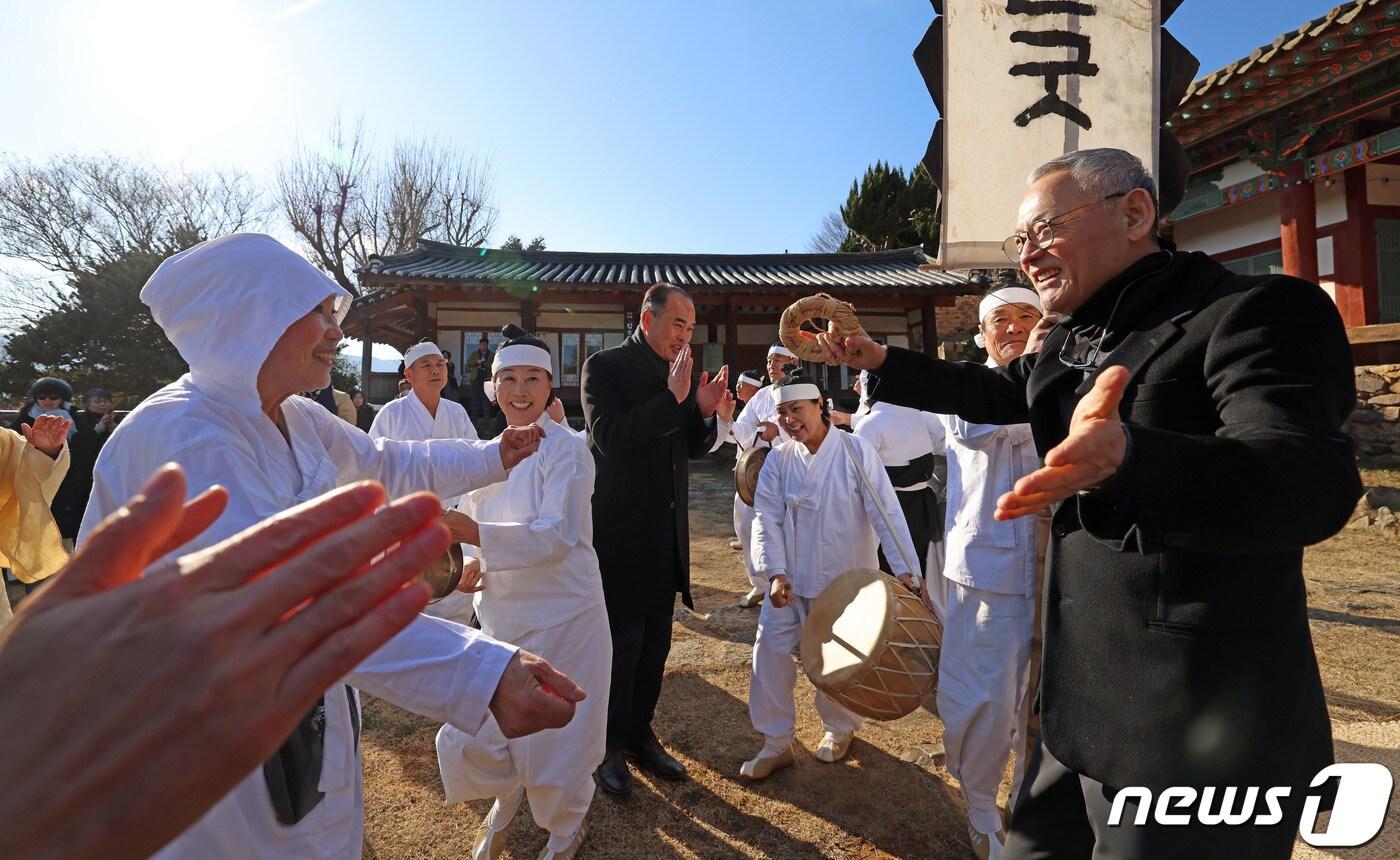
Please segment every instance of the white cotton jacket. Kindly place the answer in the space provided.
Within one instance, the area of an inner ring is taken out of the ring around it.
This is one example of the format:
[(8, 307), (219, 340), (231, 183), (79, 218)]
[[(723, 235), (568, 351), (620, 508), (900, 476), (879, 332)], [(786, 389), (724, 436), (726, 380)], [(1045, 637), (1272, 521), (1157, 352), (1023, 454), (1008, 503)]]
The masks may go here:
[[(375, 479), (385, 483), (392, 497), (427, 488), (453, 495), (505, 478), (497, 444), (459, 441), (412, 442), (375, 441), (310, 400), (293, 396), (280, 406), (291, 445), (261, 408), (256, 387), (257, 372), (284, 330), (329, 297), (348, 298), (346, 292), (272, 237), (242, 233), (207, 242), (164, 261), (142, 291), (142, 299), (190, 367), (190, 373), (150, 396), (118, 426), (99, 456), (79, 542), (105, 517), (125, 503), (160, 465), (173, 461), (185, 467), (191, 497), (218, 483), (229, 490), (228, 508), (214, 525), (180, 551), (202, 549), (299, 503), (356, 480)], [(356, 858), (362, 851), (363, 797), (350, 691), (339, 685), (326, 692), (325, 757), (319, 786), (324, 799), (294, 826), (282, 826), (276, 819), (260, 767), (157, 855), (164, 858)], [(421, 616), (346, 677), (346, 683), (418, 713), (474, 733), (483, 723), (494, 687), (515, 650), (453, 623)]]
[[(852, 568), (878, 569), (877, 545), (882, 546), (896, 576), (911, 573), (919, 579), (918, 559), (898, 499), (876, 451), (869, 442), (832, 427), (814, 454), (794, 439), (778, 445), (766, 459), (756, 487), (752, 555), (757, 573), (768, 579), (785, 573), (798, 596), (815, 599), (833, 579)], [(856, 470), (863, 471), (874, 495), (867, 491)]]
[(483, 628), (499, 638), (515, 641), (532, 632), (558, 626), (584, 612), (605, 607), (599, 565), (593, 545), (592, 500), (595, 470), (594, 459), (582, 437), (543, 415), (537, 421), (546, 434), (537, 453), (518, 465), (504, 482), (473, 491), (460, 502), (459, 509), (478, 522), (481, 542), (475, 553), (482, 562), (484, 590), (475, 595), (476, 610)]
[(948, 493), (945, 526), (945, 577), (962, 585), (996, 593), (1033, 596), (1035, 571), (1035, 517), (1023, 517), (1008, 521), (997, 521), (993, 516), (998, 498), (1011, 490), (1017, 480), (1040, 467), (1029, 424), (1004, 425), (972, 424), (952, 415), (938, 415), (946, 431), (948, 462)]
[[(944, 456), (945, 432), (943, 425), (935, 415), (911, 408), (877, 401), (852, 417), (852, 430), (855, 435), (870, 442), (877, 452), (883, 465), (888, 468), (898, 468), (928, 454)], [(897, 491), (914, 491), (930, 486), (927, 480), (912, 485), (896, 487)]]
[[(414, 392), (410, 391), (405, 396), (389, 402), (378, 411), (368, 433), (371, 439), (385, 438), (402, 441), (424, 441), (432, 439), (454, 439), (477, 440), (479, 436), (464, 407), (454, 401), (444, 398), (440, 399), (435, 415), (429, 412), (426, 406)], [(459, 499), (455, 496), (442, 499), (445, 507), (454, 507)]]
[(759, 438), (760, 422), (766, 421), (779, 425), (779, 434), (771, 443), (774, 447), (790, 438), (778, 421), (775, 385), (770, 384), (758, 390), (744, 406), (731, 428), (731, 434), (739, 451), (743, 451), (753, 447), (769, 447), (770, 443)]

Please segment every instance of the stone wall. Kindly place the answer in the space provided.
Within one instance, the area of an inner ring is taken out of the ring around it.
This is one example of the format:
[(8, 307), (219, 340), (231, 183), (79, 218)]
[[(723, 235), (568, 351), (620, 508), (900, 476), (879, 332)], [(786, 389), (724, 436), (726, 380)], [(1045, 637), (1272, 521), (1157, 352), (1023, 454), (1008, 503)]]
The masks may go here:
[(1363, 467), (1396, 469), (1400, 467), (1400, 363), (1359, 367), (1355, 369), (1357, 407), (1342, 428), (1356, 440), (1360, 463)]
[(977, 326), (977, 308), (982, 298), (981, 294), (957, 296), (953, 307), (937, 307), (935, 311), (937, 328), (940, 338), (953, 335), (961, 335), (971, 332)]

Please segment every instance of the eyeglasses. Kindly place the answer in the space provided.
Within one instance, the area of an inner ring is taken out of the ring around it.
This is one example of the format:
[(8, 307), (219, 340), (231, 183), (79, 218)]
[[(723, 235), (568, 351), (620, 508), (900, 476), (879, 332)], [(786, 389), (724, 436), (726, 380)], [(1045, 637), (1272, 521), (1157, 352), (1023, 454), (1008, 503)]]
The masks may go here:
[(1080, 210), (1101, 204), (1113, 199), (1126, 196), (1127, 191), (1108, 195), (1098, 200), (1070, 209), (1048, 218), (1039, 219), (1031, 224), (1029, 231), (1018, 231), (1007, 238), (1002, 245), (1004, 253), (1013, 262), (1019, 262), (1024, 247), (1028, 242), (1034, 247), (1042, 249), (1047, 248), (1053, 242), (1055, 227), (1062, 226), (1066, 217)]

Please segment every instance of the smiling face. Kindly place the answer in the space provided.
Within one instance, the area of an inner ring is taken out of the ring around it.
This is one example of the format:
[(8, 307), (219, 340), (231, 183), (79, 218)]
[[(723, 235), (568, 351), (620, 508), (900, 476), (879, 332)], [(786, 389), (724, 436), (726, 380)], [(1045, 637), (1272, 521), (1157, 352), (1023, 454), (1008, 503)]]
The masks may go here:
[(295, 393), (322, 389), (330, 385), (333, 362), (342, 336), (341, 330), (335, 318), (334, 299), (329, 298), (288, 327), (269, 353), (258, 373), (257, 388), (266, 409)]
[(815, 452), (829, 431), (829, 426), (823, 421), (821, 405), (817, 400), (795, 400), (777, 405), (778, 421), (791, 438), (803, 444), (811, 451)]
[(1030, 332), (1041, 319), (1041, 314), (1032, 305), (1021, 303), (1011, 303), (998, 306), (984, 318), (979, 328), (985, 340), (988, 354), (998, 365), (1004, 365), (1023, 354)]
[(514, 366), (501, 369), (494, 377), (496, 398), (510, 426), (526, 426), (536, 421), (547, 406), (552, 390), (552, 381), (550, 373), (542, 368), (531, 366)]
[(683, 348), (690, 343), (695, 326), (695, 309), (692, 301), (687, 297), (671, 292), (661, 312), (654, 314), (648, 306), (643, 308), (640, 322), (645, 340), (657, 355), (669, 362), (674, 360)]
[(417, 359), (412, 365), (405, 368), (404, 374), (416, 394), (425, 399), (436, 399), (447, 383), (447, 362), (442, 356), (429, 354)]
[(1025, 242), (1019, 256), (1020, 267), (1040, 296), (1045, 312), (1071, 314), (1102, 286), (1141, 257), (1157, 249), (1155, 238), (1156, 214), (1150, 193), (1140, 188), (1106, 200), (1079, 187), (1069, 170), (1044, 175), (1029, 187), (1020, 206), (1016, 231), (1028, 231), (1037, 221), (1051, 221), (1053, 236), (1047, 247), (1037, 247), (1034, 242)]

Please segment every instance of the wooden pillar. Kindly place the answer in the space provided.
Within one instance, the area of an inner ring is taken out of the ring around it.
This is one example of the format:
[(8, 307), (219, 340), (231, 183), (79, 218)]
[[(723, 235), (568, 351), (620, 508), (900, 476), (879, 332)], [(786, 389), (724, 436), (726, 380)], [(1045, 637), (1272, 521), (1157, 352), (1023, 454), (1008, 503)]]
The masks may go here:
[(526, 299), (520, 302), (521, 327), (529, 332), (534, 332), (536, 325), (536, 305), (532, 300)]
[(1281, 190), (1280, 210), (1282, 255), (1285, 273), (1314, 283), (1319, 280), (1317, 252), (1316, 217), (1316, 200), (1315, 185), (1310, 181), (1304, 180), (1295, 184), (1288, 185)]
[(919, 309), (923, 343), (923, 349), (925, 353), (934, 357), (938, 357), (938, 335), (934, 300), (932, 296), (924, 296), (921, 301)]
[(414, 342), (420, 341), (431, 336), (431, 322), (428, 311), (426, 299), (415, 299), (413, 303), (414, 313)]
[(732, 301), (726, 297), (724, 309), (725, 339), (724, 350), (724, 362), (730, 367), (731, 379), (736, 379), (742, 368), (736, 368), (738, 343), (738, 324)]
[(1346, 326), (1353, 327), (1377, 323), (1379, 319), (1379, 280), (1374, 217), (1367, 199), (1366, 168), (1358, 166), (1344, 172), (1347, 219), (1334, 238), (1334, 293), (1339, 312)]
[(364, 326), (364, 331), (362, 337), (362, 349), (360, 373), (360, 390), (368, 398), (370, 375), (372, 371), (372, 359), (373, 333), (372, 324), (367, 320)]

